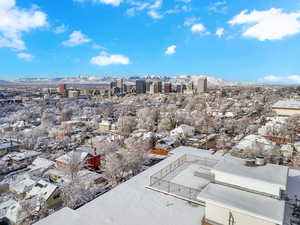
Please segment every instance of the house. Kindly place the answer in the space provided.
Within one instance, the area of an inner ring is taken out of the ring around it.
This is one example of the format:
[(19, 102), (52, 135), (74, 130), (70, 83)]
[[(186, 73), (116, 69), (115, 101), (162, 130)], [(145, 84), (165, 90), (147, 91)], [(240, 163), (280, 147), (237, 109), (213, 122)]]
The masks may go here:
[(55, 169), (49, 169), (49, 170), (45, 172), (44, 177), (48, 178), (51, 182), (55, 183), (59, 183), (68, 175), (62, 170), (58, 169), (54, 168)]
[(16, 201), (12, 199), (7, 199), (9, 200), (0, 203), (0, 225), (2, 221), (3, 224), (7, 224), (8, 222), (6, 217), (7, 211), (8, 211), (10, 206), (15, 205), (17, 202)]
[(53, 161), (40, 157), (37, 157), (32, 163), (29, 167), (31, 169), (29, 170), (31, 174), (40, 175), (44, 173), (44, 172), (55, 164)]
[(25, 197), (26, 199), (30, 199), (36, 197), (37, 197), (42, 200), (46, 203), (48, 208), (55, 208), (61, 206), (62, 202), (61, 193), (58, 187), (58, 186), (40, 179), (40, 180), (35, 183), (31, 190), (27, 192)]
[(26, 193), (32, 189), (32, 188), (36, 183), (36, 181), (32, 179), (29, 175), (20, 175), (16, 177), (15, 177), (10, 181), (9, 186), (9, 191), (17, 197), (15, 198), (23, 199), (26, 195)]
[(0, 127), (0, 133), (2, 133), (9, 132), (13, 130), (13, 127), (9, 125), (11, 124), (6, 123), (5, 124), (1, 124)]
[(5, 161), (6, 161), (12, 164), (12, 166), (17, 167), (21, 165), (30, 165), (33, 161), (36, 158), (43, 153), (39, 152), (30, 150), (27, 150), (21, 149), (16, 152), (11, 152), (6, 155), (0, 160)]
[(276, 112), (278, 115), (283, 116), (300, 115), (300, 101), (290, 100), (281, 100), (277, 102), (272, 106), (272, 110)]
[(190, 137), (194, 136), (195, 132), (195, 128), (191, 126), (184, 124), (181, 125), (174, 129), (170, 131), (170, 135), (173, 136), (177, 136)]
[(0, 156), (3, 156), (10, 152), (15, 151), (19, 149), (20, 145), (19, 143), (13, 141), (1, 140), (0, 141)]
[(112, 127), (112, 123), (109, 121), (105, 121), (107, 120), (103, 121), (99, 124), (99, 128), (101, 132), (109, 132), (110, 131)]
[(258, 148), (257, 147), (258, 144), (262, 149), (260, 150), (267, 151), (272, 151), (276, 145), (276, 143), (261, 136), (257, 135), (249, 135), (245, 137), (234, 147), (237, 149), (242, 150)]
[(96, 148), (87, 147), (85, 146), (81, 146), (76, 149), (76, 152), (88, 153), (87, 158), (85, 164), (86, 167), (89, 168), (94, 169), (98, 169), (101, 164), (101, 158), (100, 154), (96, 151)]
[(55, 160), (55, 164), (56, 168), (65, 172), (70, 172), (70, 170), (74, 167), (79, 167), (84, 165), (86, 161), (88, 154), (87, 152), (73, 151), (71, 151), (59, 157)]

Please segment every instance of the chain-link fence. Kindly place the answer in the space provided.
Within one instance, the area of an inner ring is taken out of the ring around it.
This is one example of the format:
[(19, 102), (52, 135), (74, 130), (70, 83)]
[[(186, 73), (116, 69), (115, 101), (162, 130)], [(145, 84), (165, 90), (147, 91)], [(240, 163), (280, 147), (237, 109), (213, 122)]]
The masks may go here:
[(178, 184), (172, 182), (165, 179), (167, 175), (171, 174), (173, 172), (178, 168), (182, 166), (187, 163), (190, 164), (196, 164), (200, 166), (204, 170), (208, 172), (198, 172), (194, 175), (202, 178), (208, 180), (208, 182), (215, 180), (213, 176), (209, 171), (209, 169), (216, 165), (218, 161), (212, 159), (194, 156), (192, 155), (184, 155), (179, 158), (150, 177), (150, 187), (157, 189), (164, 192), (168, 193), (196, 202), (200, 202), (197, 198), (198, 195), (205, 186), (197, 189)]

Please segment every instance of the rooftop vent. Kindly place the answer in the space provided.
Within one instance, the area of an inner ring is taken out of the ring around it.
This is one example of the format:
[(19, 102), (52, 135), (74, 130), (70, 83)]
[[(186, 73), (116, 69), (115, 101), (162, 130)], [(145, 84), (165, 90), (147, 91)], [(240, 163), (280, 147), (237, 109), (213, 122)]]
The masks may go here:
[(256, 155), (256, 159), (255, 162), (256, 166), (261, 166), (265, 165), (265, 161), (264, 156), (258, 155), (257, 157)]

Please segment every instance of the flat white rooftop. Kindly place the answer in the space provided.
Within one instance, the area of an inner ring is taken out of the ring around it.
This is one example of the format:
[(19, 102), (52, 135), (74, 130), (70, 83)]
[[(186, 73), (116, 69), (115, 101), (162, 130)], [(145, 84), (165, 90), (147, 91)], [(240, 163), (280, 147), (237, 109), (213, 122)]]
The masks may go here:
[(218, 171), (243, 177), (246, 177), (250, 179), (261, 180), (259, 181), (267, 182), (271, 184), (276, 184), (281, 186), (284, 191), (287, 183), (288, 171), (288, 167), (272, 164), (267, 164), (263, 166), (255, 167), (248, 167), (244, 165), (245, 161), (241, 159), (232, 157), (230, 160), (226, 159), (221, 160), (212, 170), (213, 171)]
[(211, 183), (199, 194), (198, 199), (202, 201), (208, 202), (228, 209), (262, 219), (276, 224), (283, 224), (284, 216), (285, 202), (271, 198), (266, 197), (258, 194), (255, 194), (240, 190), (228, 187), (221, 185)]
[(271, 107), (274, 108), (281, 108), (300, 109), (300, 101), (290, 100), (281, 100), (277, 102)]

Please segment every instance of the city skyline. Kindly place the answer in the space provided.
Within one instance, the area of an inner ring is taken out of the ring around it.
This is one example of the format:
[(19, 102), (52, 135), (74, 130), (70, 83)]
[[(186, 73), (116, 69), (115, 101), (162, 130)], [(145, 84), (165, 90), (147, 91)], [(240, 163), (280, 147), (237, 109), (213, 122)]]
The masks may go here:
[(85, 74), (95, 76), (130, 76), (148, 74), (158, 74), (164, 76), (170, 76), (180, 74), (194, 75), (205, 74), (231, 81), (248, 81), (289, 84), (300, 84), (300, 73), (298, 63), (300, 53), (298, 44), (300, 39), (300, 3), (291, 0), (285, 1), (281, 0), (277, 1), (271, 0), (262, 2), (257, 0), (241, 4), (239, 1), (218, 1), (174, 0), (170, 1), (154, 0), (141, 1), (123, 0), (66, 0), (61, 2), (59, 6), (52, 2), (45, 2), (41, 0), (33, 0), (26, 2), (10, 0), (1, 0), (0, 7), (0, 16), (7, 19), (0, 22), (0, 56), (2, 60), (0, 74), (0, 79), (7, 80), (26, 77), (64, 77)]

